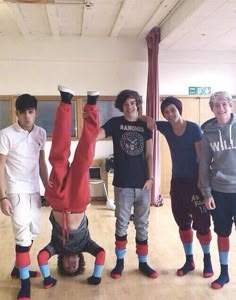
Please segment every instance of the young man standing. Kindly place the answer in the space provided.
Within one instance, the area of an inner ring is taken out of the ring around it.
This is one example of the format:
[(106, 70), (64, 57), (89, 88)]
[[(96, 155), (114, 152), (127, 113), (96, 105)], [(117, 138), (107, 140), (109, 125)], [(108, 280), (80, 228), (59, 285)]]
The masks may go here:
[(132, 90), (123, 90), (118, 95), (115, 102), (115, 107), (125, 114), (124, 116), (112, 118), (101, 127), (97, 140), (110, 136), (113, 138), (114, 160), (114, 178), (113, 182), (115, 195), (115, 203), (116, 229), (115, 234), (116, 242), (116, 246), (115, 250), (117, 258), (116, 266), (111, 273), (111, 277), (115, 279), (120, 277), (124, 268), (124, 258), (126, 250), (127, 238), (127, 230), (130, 218), (131, 208), (134, 207), (134, 223), (136, 231), (136, 252), (138, 256), (140, 271), (151, 278), (156, 278), (158, 275), (156, 271), (149, 267), (147, 263), (148, 247), (148, 223), (150, 208), (150, 190), (153, 183), (152, 152), (152, 132), (147, 127), (146, 123), (138, 119), (138, 110), (141, 103), (141, 99), (138, 93)]
[(46, 133), (44, 129), (35, 125), (35, 119), (37, 115), (37, 98), (28, 94), (22, 94), (17, 99), (15, 104), (18, 121), (14, 124), (0, 131), (0, 202), (2, 212), (7, 216), (11, 216), (16, 246), (16, 265), (11, 274), (12, 277), (17, 277), (21, 279), (21, 288), (18, 294), (18, 300), (25, 299), (30, 299), (30, 277), (35, 277), (39, 276), (39, 272), (29, 272), (30, 258), (29, 252), (33, 241), (39, 233), (41, 210), (41, 203), (39, 183), (39, 176), (45, 188), (48, 181), (48, 173), (45, 160), (44, 148), (46, 140)]
[(207, 209), (209, 209), (213, 218), (214, 226), (214, 230), (217, 235), (218, 248), (221, 271), (219, 277), (210, 285), (214, 289), (219, 289), (229, 282), (228, 264), (230, 243), (229, 239), (232, 229), (233, 222), (236, 224), (236, 118), (232, 111), (232, 97), (226, 92), (217, 92), (211, 95), (209, 104), (211, 109), (215, 116), (215, 118), (209, 120), (202, 125), (203, 135), (201, 148), (200, 171), (200, 177), (202, 184), (202, 192), (204, 196)]
[(213, 276), (213, 272), (211, 263), (210, 248), (211, 237), (210, 224), (210, 216), (205, 206), (203, 197), (198, 187), (198, 164), (200, 156), (201, 131), (199, 126), (195, 123), (182, 119), (182, 102), (176, 97), (171, 96), (164, 99), (161, 104), (161, 111), (166, 121), (156, 121), (156, 128), (164, 135), (169, 145), (172, 161), (172, 174), (170, 191), (172, 212), (175, 220), (179, 228), (179, 233), (186, 257), (186, 262), (181, 268), (177, 270), (177, 275), (182, 276), (195, 269), (193, 254), (193, 228), (197, 233), (197, 237), (201, 245), (204, 255), (203, 259), (204, 263), (203, 272), (203, 277), (206, 278)]

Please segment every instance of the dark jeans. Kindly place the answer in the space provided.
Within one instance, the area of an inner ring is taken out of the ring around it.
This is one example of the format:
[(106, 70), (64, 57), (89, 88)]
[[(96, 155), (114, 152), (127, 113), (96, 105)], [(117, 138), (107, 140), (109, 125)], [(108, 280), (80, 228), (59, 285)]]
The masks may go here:
[(213, 219), (214, 226), (214, 230), (218, 236), (228, 237), (231, 234), (233, 221), (236, 225), (236, 193), (227, 193), (219, 192), (212, 190), (212, 195), (214, 199), (216, 207), (215, 209), (210, 211)]

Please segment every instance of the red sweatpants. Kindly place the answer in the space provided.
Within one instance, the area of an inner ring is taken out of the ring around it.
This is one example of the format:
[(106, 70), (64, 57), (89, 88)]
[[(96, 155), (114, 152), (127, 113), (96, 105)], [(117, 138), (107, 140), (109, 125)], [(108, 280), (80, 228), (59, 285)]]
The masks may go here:
[(49, 179), (49, 184), (46, 189), (45, 194), (46, 199), (54, 210), (65, 212), (66, 211), (77, 213), (85, 211), (87, 205), (90, 200), (89, 177), (89, 168), (93, 160), (95, 147), (96, 138), (99, 130), (99, 120), (98, 109), (96, 105), (92, 105), (86, 104), (85, 109), (88, 116), (84, 121), (82, 133), (76, 149), (73, 161), (70, 166), (68, 159), (70, 155), (70, 147), (71, 139), (70, 135), (71, 121), (71, 105), (60, 102), (60, 103), (57, 109), (52, 139), (52, 144), (49, 159), (52, 166), (52, 170)]

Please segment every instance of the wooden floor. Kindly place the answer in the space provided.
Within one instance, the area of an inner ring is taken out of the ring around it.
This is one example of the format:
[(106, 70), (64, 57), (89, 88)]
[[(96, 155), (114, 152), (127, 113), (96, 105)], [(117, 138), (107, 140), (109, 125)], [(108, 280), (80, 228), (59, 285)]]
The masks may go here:
[[(210, 285), (212, 279), (202, 279), (202, 253), (198, 241), (194, 241), (194, 251), (196, 270), (181, 278), (176, 276), (176, 269), (182, 266), (184, 259), (183, 249), (179, 240), (178, 231), (171, 213), (169, 199), (166, 199), (163, 207), (157, 208), (151, 207), (149, 238), (149, 264), (159, 272), (159, 277), (155, 279), (147, 278), (137, 271), (137, 258), (135, 252), (135, 240), (133, 223), (131, 223), (128, 233), (128, 240), (127, 253), (125, 259), (125, 269), (121, 278), (117, 280), (110, 278), (110, 272), (116, 260), (114, 253), (114, 227), (115, 221), (114, 212), (106, 209), (102, 201), (92, 203), (87, 212), (90, 221), (89, 225), (92, 238), (106, 249), (106, 261), (104, 269), (102, 283), (98, 286), (87, 286), (86, 278), (91, 275), (94, 263), (94, 258), (88, 254), (85, 254), (86, 264), (86, 270), (84, 274), (76, 277), (68, 278), (59, 276), (56, 271), (56, 260), (54, 256), (50, 261), (51, 274), (58, 279), (57, 285), (51, 289), (45, 290), (42, 285), (42, 278), (32, 279), (31, 283), (32, 287), (31, 300), (40, 300), (44, 299), (57, 300), (93, 299), (106, 300), (132, 300), (136, 299), (141, 300), (165, 299), (172, 300), (197, 300), (201, 299), (228, 300), (235, 299), (236, 295), (236, 236), (234, 228), (231, 238), (230, 275), (231, 281), (222, 290), (211, 290)], [(9, 274), (14, 261), (14, 245), (10, 219), (1, 214), (0, 216), (0, 300), (9, 300), (15, 299), (19, 288), (19, 281), (11, 279)], [(50, 233), (50, 225), (48, 219), (50, 208), (43, 208), (41, 235), (35, 242), (31, 251), (32, 269), (38, 269), (36, 258), (38, 251), (49, 241)], [(215, 274), (214, 279), (219, 275), (219, 266), (215, 234), (213, 234), (212, 249), (212, 257)]]

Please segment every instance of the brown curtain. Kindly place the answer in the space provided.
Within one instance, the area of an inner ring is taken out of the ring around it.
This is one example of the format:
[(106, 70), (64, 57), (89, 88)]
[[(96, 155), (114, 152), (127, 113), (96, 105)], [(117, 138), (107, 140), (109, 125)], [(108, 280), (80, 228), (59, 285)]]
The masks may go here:
[[(158, 57), (160, 37), (160, 29), (157, 27), (155, 27), (147, 34), (146, 39), (148, 51), (148, 73), (147, 86), (146, 109), (146, 114), (154, 119), (154, 120), (158, 120), (159, 116), (159, 105), (160, 107), (159, 98), (158, 70)], [(160, 187), (159, 156), (159, 135), (155, 130), (153, 133), (154, 148), (153, 157), (153, 167), (155, 180), (153, 186), (151, 193), (151, 204), (157, 206), (162, 205), (162, 197), (159, 192)]]

